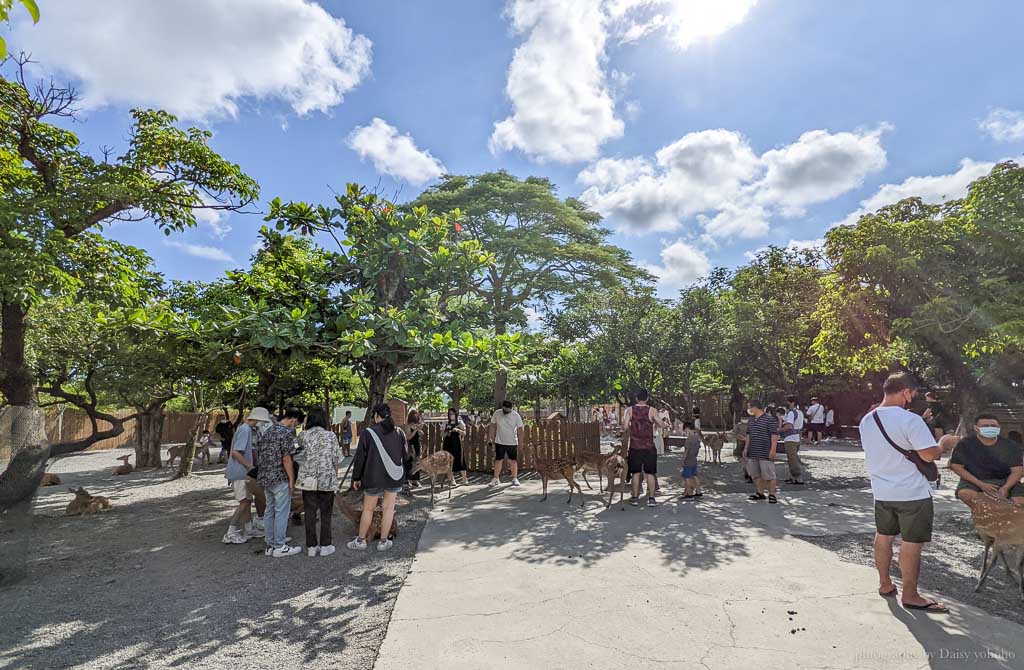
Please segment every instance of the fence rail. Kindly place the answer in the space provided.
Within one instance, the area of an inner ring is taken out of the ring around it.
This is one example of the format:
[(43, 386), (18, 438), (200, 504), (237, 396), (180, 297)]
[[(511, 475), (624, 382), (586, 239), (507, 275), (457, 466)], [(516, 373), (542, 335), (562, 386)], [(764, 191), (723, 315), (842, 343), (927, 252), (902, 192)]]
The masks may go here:
[[(528, 426), (524, 430), (524, 445), (519, 448), (518, 461), (522, 467), (532, 468), (535, 455), (547, 458), (573, 458), (576, 453), (600, 453), (600, 423), (552, 422)], [(494, 448), (487, 445), (487, 426), (470, 426), (462, 439), (462, 447), (469, 469), (475, 471), (492, 471), (494, 466)], [(423, 456), (442, 450), (444, 425), (439, 423), (426, 423), (423, 428), (420, 441)]]
[[(45, 415), (46, 434), (51, 443), (75, 441), (86, 438), (92, 434), (91, 422), (84, 411), (76, 409), (67, 409), (62, 412), (50, 410)], [(161, 439), (162, 444), (182, 443), (186, 441), (197, 420), (201, 415), (197, 413), (171, 411), (165, 413)], [(136, 439), (136, 423), (132, 421), (124, 426), (124, 431), (121, 435), (98, 442), (90, 446), (88, 450), (104, 450), (134, 446)], [(133, 410), (118, 410), (110, 413), (116, 417), (121, 418), (133, 414)], [(218, 412), (210, 416), (208, 429), (212, 430), (213, 425), (223, 416)], [(97, 425), (101, 431), (111, 427), (108, 422), (100, 420)]]

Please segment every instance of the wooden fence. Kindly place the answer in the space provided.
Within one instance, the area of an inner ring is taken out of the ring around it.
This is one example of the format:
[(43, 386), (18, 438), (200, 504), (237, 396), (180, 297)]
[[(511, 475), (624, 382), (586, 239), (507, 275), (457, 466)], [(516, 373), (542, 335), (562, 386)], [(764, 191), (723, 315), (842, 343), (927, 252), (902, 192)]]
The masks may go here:
[[(535, 454), (549, 458), (573, 458), (576, 453), (596, 453), (600, 451), (600, 423), (552, 422), (527, 426), (524, 430), (524, 445), (519, 448), (518, 461), (522, 467), (531, 468)], [(475, 471), (492, 471), (494, 466), (494, 448), (486, 444), (488, 431), (486, 426), (470, 426), (462, 439), (462, 446), (469, 469)], [(435, 422), (424, 423), (420, 441), (423, 456), (442, 449), (444, 424)]]
[[(51, 410), (46, 413), (46, 433), (51, 443), (74, 441), (85, 438), (92, 434), (91, 422), (84, 411), (76, 409), (67, 409), (62, 412)], [(185, 412), (166, 412), (164, 420), (161, 442), (165, 444), (182, 443), (186, 441), (200, 414)], [(119, 436), (98, 442), (89, 447), (89, 450), (103, 450), (134, 446), (136, 435), (135, 421), (131, 421), (124, 426), (124, 432)], [(209, 430), (223, 416), (219, 411), (210, 416)], [(133, 410), (118, 410), (110, 413), (119, 418), (133, 414)], [(110, 424), (104, 421), (98, 421), (99, 429), (104, 430), (110, 428)]]

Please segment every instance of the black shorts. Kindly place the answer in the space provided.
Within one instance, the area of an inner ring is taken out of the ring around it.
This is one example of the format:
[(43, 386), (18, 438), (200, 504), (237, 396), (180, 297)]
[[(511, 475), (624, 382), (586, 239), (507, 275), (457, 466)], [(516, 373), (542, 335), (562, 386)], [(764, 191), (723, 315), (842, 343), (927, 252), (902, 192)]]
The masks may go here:
[(636, 450), (630, 449), (628, 452), (627, 464), (628, 462), (628, 473), (630, 477), (634, 474), (641, 473), (652, 475), (657, 475), (657, 453), (655, 449), (646, 450), (648, 449)]
[(506, 445), (495, 443), (495, 460), (501, 460), (507, 457), (510, 461), (517, 461), (517, 455), (518, 445)]
[(810, 423), (808, 427), (808, 432), (815, 432), (820, 433), (824, 432), (825, 428), (825, 423)]
[(876, 530), (880, 535), (889, 536), (900, 535), (904, 541), (915, 543), (926, 543), (931, 541), (933, 524), (934, 510), (932, 497), (911, 501), (875, 501), (875, 514)]

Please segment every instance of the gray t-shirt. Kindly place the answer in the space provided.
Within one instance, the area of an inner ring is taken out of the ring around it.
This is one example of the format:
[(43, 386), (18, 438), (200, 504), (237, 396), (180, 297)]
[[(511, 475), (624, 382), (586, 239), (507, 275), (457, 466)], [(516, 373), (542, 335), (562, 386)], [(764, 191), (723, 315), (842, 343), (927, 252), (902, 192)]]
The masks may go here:
[[(253, 452), (255, 432), (248, 424), (243, 422), (236, 431), (232, 440), (231, 451), (239, 451), (247, 463), (253, 464)], [(237, 481), (246, 479), (248, 469), (234, 458), (229, 457), (225, 471), (225, 476), (229, 482)]]
[(684, 445), (683, 467), (688, 467), (697, 466), (699, 453), (702, 443), (700, 435), (695, 432), (691, 432), (686, 438)]

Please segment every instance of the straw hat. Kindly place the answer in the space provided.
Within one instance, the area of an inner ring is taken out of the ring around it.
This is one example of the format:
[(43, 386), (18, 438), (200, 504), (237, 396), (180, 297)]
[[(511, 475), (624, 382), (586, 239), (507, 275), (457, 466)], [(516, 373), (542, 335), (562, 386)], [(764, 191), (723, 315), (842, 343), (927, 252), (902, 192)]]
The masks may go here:
[(249, 413), (246, 418), (246, 420), (254, 420), (260, 422), (272, 422), (272, 419), (268, 410), (262, 407), (254, 407)]

